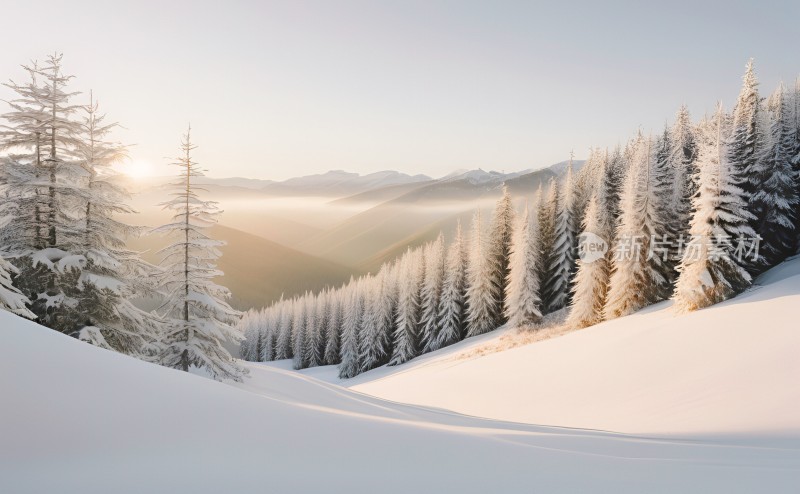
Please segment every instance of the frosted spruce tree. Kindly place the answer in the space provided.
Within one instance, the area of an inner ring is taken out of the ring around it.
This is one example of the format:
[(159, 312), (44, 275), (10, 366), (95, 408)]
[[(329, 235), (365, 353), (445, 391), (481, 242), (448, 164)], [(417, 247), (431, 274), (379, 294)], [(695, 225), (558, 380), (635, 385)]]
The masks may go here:
[(575, 264), (575, 251), (577, 236), (576, 216), (573, 191), (572, 168), (570, 163), (560, 191), (556, 188), (555, 182), (552, 182), (548, 196), (548, 208), (553, 216), (552, 220), (548, 219), (546, 244), (543, 245), (546, 258), (544, 262), (543, 305), (545, 312), (552, 312), (563, 308), (569, 301), (569, 285)]
[(361, 331), (359, 335), (359, 359), (361, 372), (380, 366), (389, 362), (391, 354), (392, 321), (394, 310), (394, 288), (395, 282), (390, 264), (383, 265), (378, 274), (370, 280), (365, 290), (365, 309), (362, 315)]
[(293, 365), (295, 369), (302, 369), (308, 367), (308, 354), (306, 350), (308, 337), (308, 317), (307, 313), (309, 309), (308, 302), (309, 291), (308, 291), (301, 297), (295, 297), (292, 327), (293, 327)]
[(436, 240), (426, 246), (424, 260), (426, 264), (421, 290), (421, 318), (420, 323), (423, 352), (429, 352), (437, 347), (438, 334), (440, 329), (438, 316), (445, 273), (445, 250), (443, 236), (440, 232)]
[(448, 346), (462, 339), (465, 333), (466, 313), (466, 273), (469, 251), (463, 237), (460, 219), (457, 224), (454, 239), (447, 251), (445, 262), (445, 271), (439, 308), (438, 321), (439, 332), (435, 341), (431, 348), (432, 351)]
[(327, 365), (337, 365), (340, 361), (340, 349), (342, 316), (342, 294), (345, 289), (341, 288), (337, 290), (333, 290), (330, 294), (330, 304), (328, 314), (328, 321), (326, 325), (327, 334), (324, 355), (324, 363)]
[(279, 314), (279, 329), (276, 337), (275, 360), (289, 359), (293, 357), (293, 349), (292, 345), (293, 337), (292, 335), (293, 331), (292, 325), (293, 319), (293, 301), (290, 299), (284, 300), (281, 295)]
[(797, 234), (794, 230), (798, 204), (798, 178), (791, 164), (796, 144), (796, 136), (792, 120), (791, 106), (782, 83), (769, 99), (766, 118), (767, 123), (762, 156), (750, 172), (757, 175), (755, 181), (760, 185), (752, 196), (750, 209), (756, 216), (756, 232), (762, 237), (760, 254), (761, 269), (774, 266), (796, 251), (796, 242)]
[[(609, 281), (609, 255), (593, 256), (588, 250), (579, 261), (572, 288), (573, 296), (567, 321), (568, 325), (577, 328), (581, 328), (593, 325), (602, 321)], [(608, 242), (611, 230), (609, 212), (605, 204), (603, 190), (598, 190), (588, 203), (583, 224), (584, 232), (589, 232)]]
[[(741, 187), (745, 203), (752, 214), (750, 226), (759, 234), (757, 222), (762, 213), (755, 210), (752, 201), (753, 196), (760, 187), (763, 175), (759, 173), (754, 173), (764, 152), (764, 121), (761, 117), (762, 105), (758, 90), (758, 83), (753, 68), (753, 61), (751, 58), (747, 64), (742, 87), (733, 114), (733, 128), (729, 140), (730, 144), (727, 148), (735, 182)], [(753, 273), (761, 269), (757, 261), (750, 263), (749, 268)]]
[(5, 159), (3, 170), (3, 182), (6, 186), (6, 210), (23, 220), (9, 222), (0, 234), (11, 258), (21, 272), (18, 287), (23, 293), (31, 294), (31, 310), (42, 324), (65, 333), (74, 333), (79, 315), (75, 310), (78, 301), (74, 298), (77, 292), (82, 269), (86, 262), (82, 249), (83, 231), (81, 218), (85, 192), (86, 171), (74, 155), (81, 144), (81, 125), (74, 117), (79, 108), (70, 101), (76, 93), (68, 92), (67, 85), (73, 76), (63, 75), (60, 55), (51, 55), (42, 66), (35, 64), (25, 68), (31, 79), (27, 84), (8, 83), (8, 87), (18, 96), (10, 102), (12, 111), (3, 116), (10, 125), (3, 127), (3, 148), (16, 152)]
[(74, 156), (82, 165), (87, 175), (83, 192), (83, 226), (81, 251), (86, 259), (77, 288), (72, 296), (77, 300), (74, 325), (80, 339), (130, 355), (151, 354), (154, 350), (151, 345), (158, 337), (162, 322), (155, 314), (141, 310), (132, 301), (139, 297), (153, 295), (155, 290), (150, 281), (157, 272), (155, 267), (141, 260), (140, 256), (126, 247), (126, 238), (141, 235), (142, 229), (128, 225), (118, 219), (118, 215), (134, 213), (133, 209), (125, 204), (129, 194), (114, 180), (118, 175), (112, 168), (128, 154), (125, 147), (108, 139), (110, 133), (118, 124), (105, 122), (105, 116), (98, 112), (98, 104), (90, 94), (89, 104), (83, 108), (84, 114), (80, 143), (74, 151)]
[[(613, 264), (604, 316), (609, 319), (627, 315), (666, 297), (670, 288), (665, 272), (664, 257), (669, 255), (669, 238), (664, 242), (665, 230), (661, 216), (662, 212), (657, 178), (653, 172), (653, 160), (652, 139), (639, 137), (631, 145), (630, 163), (625, 181), (620, 207), (621, 211), (614, 243)], [(655, 241), (663, 243), (656, 246)]]
[(508, 189), (504, 184), (501, 199), (497, 202), (491, 222), (489, 235), (486, 239), (486, 253), (490, 264), (487, 274), (497, 301), (490, 307), (494, 328), (507, 322), (504, 313), (506, 282), (510, 268), (510, 252), (515, 223), (515, 212)]
[(227, 289), (213, 282), (214, 278), (223, 274), (216, 268), (216, 261), (221, 254), (218, 248), (224, 243), (208, 237), (205, 230), (214, 224), (218, 211), (214, 202), (201, 200), (192, 181), (204, 175), (190, 154), (196, 146), (191, 143), (189, 128), (181, 143), (182, 154), (174, 164), (180, 171), (179, 178), (170, 185), (174, 190), (172, 198), (161, 206), (173, 214), (170, 223), (157, 228), (155, 232), (171, 236), (175, 242), (161, 250), (163, 273), (160, 277), (160, 288), (166, 299), (160, 310), (167, 320), (166, 331), (162, 336), (163, 349), (160, 359), (162, 365), (186, 371), (193, 367), (202, 369), (215, 379), (240, 381), (245, 374), (223, 345), (238, 340), (237, 332), (231, 327), (241, 315), (224, 301), (231, 295)]
[(398, 293), (393, 336), (393, 351), (389, 365), (398, 365), (414, 358), (419, 354), (421, 347), (420, 336), (418, 331), (420, 308), (420, 286), (424, 275), (422, 250), (408, 248), (406, 252), (398, 262)]
[(360, 285), (362, 281), (353, 281), (352, 279), (344, 294), (341, 345), (340, 353), (339, 378), (350, 378), (355, 376), (360, 372), (359, 353), (359, 333), (363, 309)]
[[(696, 176), (696, 169), (697, 147), (694, 127), (687, 106), (682, 104), (676, 115), (675, 121), (669, 131), (669, 139), (670, 145), (668, 161), (672, 177), (672, 183), (669, 189), (671, 193), (665, 215), (669, 222), (669, 231), (678, 238), (682, 235), (688, 236), (691, 213), (691, 201), (697, 190), (697, 187), (692, 177)], [(671, 254), (671, 258), (679, 260), (680, 254), (677, 250), (677, 243)]]
[(680, 311), (696, 310), (726, 300), (750, 286), (751, 278), (743, 261), (739, 259), (733, 244), (740, 237), (752, 238), (754, 232), (749, 225), (752, 215), (747, 209), (746, 194), (740, 186), (736, 168), (729, 160), (726, 120), (720, 105), (713, 119), (704, 121), (700, 126), (698, 138), (698, 193), (693, 200), (693, 214), (691, 222), (692, 239), (684, 252), (674, 293), (675, 307)]
[(542, 316), (540, 306), (538, 269), (539, 259), (539, 245), (536, 230), (530, 219), (527, 205), (521, 217), (518, 219), (513, 238), (510, 256), (510, 269), (506, 286), (507, 290), (505, 301), (505, 314), (511, 326), (516, 327), (527, 326), (539, 322)]
[(488, 332), (496, 328), (497, 321), (495, 312), (499, 298), (497, 291), (498, 285), (492, 282), (493, 272), (496, 266), (492, 259), (488, 254), (487, 240), (482, 230), (481, 212), (477, 210), (473, 219), (469, 261), (467, 271), (467, 337), (474, 336)]

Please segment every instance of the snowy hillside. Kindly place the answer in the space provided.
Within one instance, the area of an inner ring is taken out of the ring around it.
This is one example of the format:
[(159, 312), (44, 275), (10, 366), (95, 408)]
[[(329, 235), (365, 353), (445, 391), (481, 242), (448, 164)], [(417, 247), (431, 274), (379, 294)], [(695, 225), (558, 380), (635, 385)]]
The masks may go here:
[(0, 387), (3, 397), (0, 451), (0, 492), (16, 493), (267, 492), (376, 492), (439, 492), (612, 492), (788, 492), (800, 473), (800, 455), (795, 444), (768, 448), (769, 440), (756, 445), (727, 436), (709, 440), (665, 440), (596, 431), (533, 426), (480, 419), (437, 410), (383, 401), (287, 371), (252, 363), (253, 378), (237, 389), (211, 380), (152, 365), (91, 346), (0, 311), (4, 343), (0, 348)]
[(397, 367), (379, 368), (341, 382), (331, 366), (302, 371), (318, 378), (342, 384), (354, 390), (390, 400), (443, 408), (470, 415), (519, 422), (647, 434), (719, 436), (723, 435), (792, 437), (800, 442), (800, 358), (800, 331), (795, 313), (800, 301), (800, 258), (778, 266), (758, 279), (755, 287), (731, 301), (687, 315), (675, 315), (670, 302), (661, 303), (636, 314), (548, 340), (493, 353), (492, 349), (514, 341), (511, 331), (500, 331), (468, 340)]

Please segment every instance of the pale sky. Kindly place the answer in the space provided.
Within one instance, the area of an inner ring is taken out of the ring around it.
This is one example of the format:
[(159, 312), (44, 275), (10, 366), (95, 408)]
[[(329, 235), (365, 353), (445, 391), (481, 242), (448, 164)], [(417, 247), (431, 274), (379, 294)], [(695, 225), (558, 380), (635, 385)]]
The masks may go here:
[(0, 80), (25, 78), (18, 64), (63, 51), (66, 71), (75, 75), (75, 90), (93, 89), (108, 117), (127, 127), (118, 137), (135, 145), (132, 157), (167, 174), (165, 157), (177, 154), (180, 136), (190, 121), (198, 148), (196, 157), (215, 177), (240, 176), (275, 179), (339, 169), (364, 173), (386, 169), (440, 176), (460, 167), (511, 171), (541, 167), (566, 159), (571, 149), (584, 158), (590, 146), (612, 146), (638, 130), (659, 132), (681, 103), (687, 103), (694, 117), (712, 110), (717, 100), (732, 106), (747, 58), (753, 57), (764, 94), (773, 90), (779, 79), (792, 80), (800, 71), (797, 36), (800, 2), (647, 2), (398, 1), (254, 1), (18, 2), (6, 0), (0, 13)]

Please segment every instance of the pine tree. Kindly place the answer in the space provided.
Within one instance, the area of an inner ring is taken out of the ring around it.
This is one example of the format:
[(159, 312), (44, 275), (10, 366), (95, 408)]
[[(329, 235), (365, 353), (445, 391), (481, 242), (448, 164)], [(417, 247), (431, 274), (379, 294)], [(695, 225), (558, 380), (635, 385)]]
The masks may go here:
[(345, 288), (341, 288), (331, 292), (330, 303), (330, 309), (328, 315), (327, 332), (324, 359), (326, 365), (335, 365), (339, 363), (341, 358), (340, 355), (341, 329), (342, 323), (342, 307), (343, 303), (342, 296)]
[(696, 310), (723, 301), (744, 290), (751, 282), (751, 277), (732, 244), (739, 237), (754, 237), (754, 232), (749, 225), (752, 215), (746, 208), (746, 194), (740, 185), (736, 166), (730, 161), (727, 140), (728, 132), (722, 107), (719, 106), (713, 120), (706, 121), (700, 126), (698, 138), (698, 175), (696, 179), (699, 190), (693, 201), (693, 213), (691, 225), (692, 240), (684, 252), (674, 293), (675, 307), (681, 311)]
[(507, 284), (507, 293), (505, 299), (505, 314), (511, 326), (516, 327), (531, 325), (539, 321), (542, 316), (540, 308), (541, 304), (539, 292), (538, 266), (539, 262), (538, 241), (526, 207), (522, 215), (518, 220), (514, 234), (510, 258), (510, 269)]
[(399, 365), (417, 356), (421, 347), (420, 336), (418, 331), (420, 298), (420, 287), (423, 277), (422, 264), (424, 260), (419, 249), (412, 251), (410, 247), (398, 262), (398, 294), (393, 337), (393, 351), (389, 365)]
[(426, 246), (424, 258), (426, 265), (421, 291), (421, 318), (420, 322), (423, 353), (429, 352), (436, 348), (439, 330), (438, 314), (445, 273), (444, 256), (444, 241), (443, 236), (440, 232), (436, 240)]
[(295, 298), (293, 318), (293, 367), (297, 370), (308, 367), (308, 354), (306, 350), (308, 335), (308, 318), (307, 313), (309, 309), (308, 304), (308, 291), (303, 296)]
[(609, 319), (627, 315), (668, 296), (670, 286), (665, 275), (664, 256), (668, 254), (668, 245), (659, 245), (653, 242), (663, 242), (665, 231), (662, 219), (657, 178), (653, 172), (654, 166), (652, 139), (639, 137), (630, 145), (631, 159), (621, 199), (621, 213), (615, 239), (615, 249), (609, 289), (605, 309), (605, 317)]
[(319, 365), (325, 365), (325, 352), (327, 345), (327, 340), (329, 333), (330, 314), (332, 302), (332, 294), (331, 290), (326, 288), (319, 295), (317, 305), (317, 313), (316, 313), (318, 337), (314, 348), (316, 353), (315, 359)]
[(445, 271), (439, 308), (438, 321), (439, 333), (430, 349), (434, 351), (457, 342), (464, 337), (466, 320), (466, 270), (468, 263), (468, 250), (464, 240), (460, 220), (457, 224), (455, 236), (447, 252), (445, 263)]
[(755, 232), (762, 237), (760, 263), (762, 268), (771, 267), (781, 262), (788, 256), (795, 252), (797, 236), (794, 227), (798, 202), (797, 191), (797, 178), (792, 167), (792, 161), (796, 137), (792, 125), (790, 104), (782, 83), (769, 100), (767, 116), (768, 120), (767, 132), (764, 141), (764, 152), (753, 172), (759, 175), (755, 181), (761, 185), (752, 196), (751, 209), (757, 216)]
[(360, 370), (363, 372), (379, 366), (389, 362), (391, 354), (390, 342), (392, 333), (391, 328), (393, 309), (392, 290), (394, 281), (391, 276), (389, 264), (384, 264), (378, 274), (370, 280), (365, 289), (365, 309), (362, 314), (361, 331), (359, 335), (359, 354)]
[[(669, 160), (672, 176), (671, 197), (668, 202), (667, 217), (670, 221), (669, 230), (677, 239), (688, 236), (691, 213), (691, 201), (697, 191), (697, 187), (692, 177), (696, 176), (697, 172), (695, 163), (697, 155), (697, 147), (694, 129), (687, 106), (683, 104), (677, 112), (675, 121), (669, 132), (670, 143)], [(680, 258), (676, 241), (676, 246), (671, 253), (671, 257), (679, 262)]]
[[(764, 138), (763, 120), (761, 116), (761, 99), (758, 92), (758, 83), (753, 68), (753, 62), (751, 58), (747, 64), (742, 86), (733, 115), (733, 128), (728, 149), (730, 162), (735, 176), (734, 180), (741, 187), (745, 202), (753, 216), (750, 225), (756, 232), (758, 219), (763, 213), (753, 209), (752, 199), (754, 194), (760, 189), (763, 174), (757, 172), (759, 161), (763, 154)], [(749, 267), (753, 272), (758, 271), (758, 266), (752, 262)]]
[[(573, 296), (567, 324), (576, 328), (581, 328), (596, 324), (602, 321), (609, 281), (609, 255), (602, 255), (597, 257), (586, 251), (579, 261), (572, 288)], [(589, 232), (606, 241), (607, 246), (611, 231), (609, 210), (606, 206), (605, 193), (601, 187), (595, 194), (588, 203), (583, 225), (584, 232)]]
[(552, 225), (551, 235), (547, 240), (545, 253), (548, 253), (545, 263), (545, 281), (543, 290), (544, 312), (552, 312), (563, 308), (569, 301), (569, 284), (575, 265), (575, 250), (577, 238), (577, 228), (575, 221), (572, 168), (569, 166), (560, 193), (555, 187), (555, 182), (551, 186), (551, 191), (549, 197), (552, 201), (550, 206), (554, 215), (552, 222), (547, 224), (548, 228)]
[(351, 378), (355, 376), (360, 372), (359, 353), (359, 334), (363, 307), (360, 292), (360, 282), (351, 280), (344, 295), (344, 306), (342, 327), (341, 348), (341, 362), (339, 365), (339, 378)]
[(276, 330), (278, 322), (277, 317), (278, 315), (273, 304), (273, 306), (260, 312), (260, 317), (263, 322), (263, 328), (261, 342), (261, 351), (259, 355), (259, 360), (263, 362), (268, 362), (275, 359), (275, 340)]
[(231, 295), (227, 289), (213, 282), (213, 278), (223, 275), (216, 267), (216, 261), (221, 254), (218, 249), (224, 243), (210, 238), (204, 230), (214, 224), (218, 211), (214, 202), (202, 200), (194, 189), (193, 180), (204, 175), (190, 154), (197, 147), (191, 143), (189, 128), (182, 142), (182, 154), (174, 164), (180, 169), (180, 179), (170, 185), (174, 190), (172, 199), (162, 204), (163, 208), (173, 213), (171, 222), (156, 229), (155, 232), (174, 236), (176, 241), (161, 251), (163, 272), (160, 278), (160, 288), (166, 299), (160, 310), (168, 320), (167, 331), (162, 337), (164, 347), (161, 357), (162, 365), (188, 371), (192, 366), (203, 369), (216, 379), (241, 380), (245, 373), (235, 362), (223, 345), (227, 341), (232, 342), (238, 340), (238, 335), (231, 326), (241, 315), (223, 300)]
[(276, 339), (275, 359), (280, 360), (293, 358), (293, 349), (292, 345), (293, 337), (293, 303), (292, 299), (284, 300), (282, 295), (279, 304), (279, 328)]
[(73, 333), (80, 314), (74, 310), (79, 303), (74, 297), (79, 291), (80, 273), (87, 261), (80, 249), (83, 230), (79, 221), (85, 188), (86, 171), (73, 156), (80, 143), (81, 126), (73, 117), (78, 108), (69, 101), (76, 93), (68, 92), (66, 86), (73, 77), (62, 74), (61, 55), (52, 55), (40, 66), (23, 67), (32, 78), (25, 86), (12, 83), (8, 85), (19, 97), (11, 102), (12, 111), (4, 116), (11, 125), (3, 128), (4, 149), (22, 150), (23, 154), (9, 156), (4, 162), (3, 181), (7, 186), (8, 202), (4, 206), (4, 212), (20, 216), (24, 221), (7, 223), (1, 238), (21, 271), (18, 288), (31, 296), (31, 310), (42, 324), (65, 333)]
[(303, 350), (305, 355), (304, 360), (307, 367), (314, 367), (322, 364), (322, 334), (320, 328), (320, 320), (319, 315), (320, 307), (324, 305), (322, 292), (316, 296), (312, 293), (308, 293), (306, 297), (306, 338)]
[(101, 346), (132, 355), (150, 352), (162, 322), (151, 313), (139, 309), (130, 301), (137, 297), (153, 295), (154, 290), (149, 281), (156, 273), (156, 269), (126, 247), (126, 238), (140, 235), (143, 230), (123, 223), (115, 216), (135, 212), (125, 204), (128, 193), (114, 180), (117, 176), (112, 167), (126, 156), (126, 148), (108, 139), (109, 134), (118, 124), (104, 122), (105, 116), (99, 113), (97, 103), (90, 95), (90, 102), (84, 109), (85, 115), (82, 125), (82, 139), (74, 154), (87, 173), (84, 195), (83, 236), (81, 250), (87, 261), (82, 271), (78, 288), (73, 297), (79, 301), (74, 312), (80, 317), (74, 324), (80, 338)]
[(495, 329), (497, 320), (495, 314), (495, 308), (498, 303), (497, 285), (491, 281), (496, 267), (487, 253), (487, 241), (482, 231), (481, 213), (477, 210), (473, 220), (469, 262), (467, 270), (467, 282), (468, 286), (466, 295), (467, 303), (467, 336), (470, 337), (485, 333)]
[(486, 241), (486, 252), (490, 265), (488, 273), (489, 281), (493, 286), (496, 302), (490, 305), (491, 317), (493, 321), (493, 326), (499, 326), (507, 321), (504, 314), (506, 283), (510, 269), (510, 253), (515, 221), (515, 212), (508, 189), (504, 184), (501, 198), (496, 205), (490, 228), (490, 234)]

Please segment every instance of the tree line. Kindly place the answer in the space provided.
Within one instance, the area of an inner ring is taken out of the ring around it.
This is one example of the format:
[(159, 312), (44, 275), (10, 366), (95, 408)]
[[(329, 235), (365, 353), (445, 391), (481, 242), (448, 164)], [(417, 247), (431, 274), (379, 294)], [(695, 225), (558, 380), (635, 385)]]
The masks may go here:
[(407, 251), (396, 260), (383, 264), (376, 274), (353, 278), (343, 286), (278, 301), (266, 309), (246, 313), (239, 325), (245, 336), (241, 349), (243, 359), (254, 361), (293, 359), (295, 369), (338, 364), (340, 377), (348, 378), (382, 365), (396, 365), (469, 337), (489, 332), (507, 323), (514, 327), (536, 325), (544, 315), (565, 310), (566, 323), (578, 329), (631, 313), (657, 302), (672, 298), (677, 311), (693, 311), (726, 300), (749, 287), (755, 276), (798, 251), (800, 179), (800, 79), (789, 89), (782, 84), (766, 98), (761, 96), (751, 60), (747, 65), (741, 90), (732, 113), (718, 105), (714, 114), (693, 122), (685, 105), (679, 109), (673, 122), (656, 135), (637, 134), (624, 145), (611, 150), (592, 149), (586, 163), (576, 172), (571, 163), (563, 177), (540, 187), (522, 208), (516, 208), (506, 188), (487, 222), (477, 210), (467, 235), (458, 224), (453, 240), (447, 245), (441, 233), (435, 241)]

